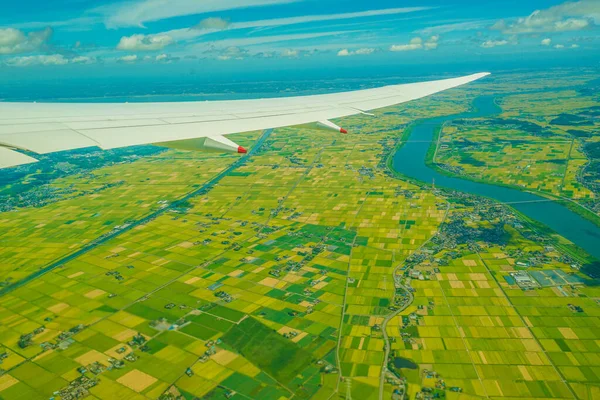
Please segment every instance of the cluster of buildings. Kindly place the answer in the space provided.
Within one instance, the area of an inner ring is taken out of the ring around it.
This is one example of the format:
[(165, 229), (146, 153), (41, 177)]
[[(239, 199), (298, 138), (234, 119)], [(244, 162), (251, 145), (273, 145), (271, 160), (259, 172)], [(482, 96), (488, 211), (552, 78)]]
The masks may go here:
[(323, 360), (319, 360), (315, 363), (320, 367), (320, 371), (323, 373), (330, 374), (337, 374), (339, 371), (335, 366)]
[(109, 271), (104, 274), (107, 276), (112, 276), (118, 281), (123, 281), (124, 279), (124, 278), (119, 271), (113, 270), (114, 271)]
[(509, 274), (517, 285), (524, 290), (531, 290), (536, 289), (540, 287), (539, 283), (534, 279), (525, 271), (516, 271)]
[(224, 291), (218, 291), (214, 293), (214, 296), (226, 303), (229, 303), (233, 301), (233, 297), (228, 293)]
[(216, 345), (220, 344), (221, 343), (221, 339), (217, 339), (216, 341), (210, 340), (205, 343), (205, 346), (208, 348), (200, 358), (199, 360), (203, 363), (209, 360), (209, 359), (212, 355), (216, 354), (217, 348), (216, 350)]
[(421, 391), (416, 394), (415, 400), (432, 400), (446, 397), (446, 391), (448, 390), (455, 393), (460, 393), (464, 390), (460, 387), (454, 386), (448, 388), (443, 378), (436, 372), (432, 370), (424, 369), (421, 371), (422, 381), (422, 386)]
[(21, 335), (18, 342), (18, 346), (22, 349), (23, 349), (30, 346), (33, 342), (34, 336), (39, 334), (45, 331), (45, 328), (46, 327), (42, 326), (37, 328), (33, 331), (29, 333)]
[[(65, 387), (52, 394), (63, 400), (74, 400), (83, 398), (89, 395), (89, 390), (95, 386), (100, 382), (98, 376), (106, 371), (110, 371), (114, 369), (121, 369), (125, 367), (125, 361), (134, 362), (139, 358), (131, 351), (121, 359), (110, 357), (107, 359), (108, 365), (96, 361), (86, 366), (78, 367), (77, 372), (81, 375), (72, 381)], [(144, 344), (146, 340), (141, 334), (137, 334), (128, 344), (138, 346)], [(127, 347), (123, 346), (117, 350), (117, 354), (122, 354), (128, 351)], [(51, 400), (55, 398), (53, 396)]]
[[(62, 400), (75, 400), (83, 398), (89, 396), (89, 390), (98, 384), (99, 380), (95, 377), (91, 378), (85, 375), (81, 375), (81, 376), (70, 382), (68, 386), (60, 390), (53, 393), (54, 396), (57, 396)], [(55, 398), (53, 397), (50, 399), (52, 400)]]
[(395, 311), (402, 308), (410, 301), (410, 297), (406, 291), (402, 288), (401, 287), (397, 287), (395, 291), (394, 301), (393, 302), (394, 304), (388, 307), (391, 311)]

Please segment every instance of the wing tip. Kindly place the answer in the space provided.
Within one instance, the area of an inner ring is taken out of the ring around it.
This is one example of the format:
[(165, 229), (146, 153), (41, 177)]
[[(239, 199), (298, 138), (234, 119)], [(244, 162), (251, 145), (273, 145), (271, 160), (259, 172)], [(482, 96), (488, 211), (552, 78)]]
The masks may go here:
[(480, 72), (482, 73), (477, 73), (471, 76), (476, 79), (480, 79), (488, 76), (492, 74), (489, 72)]

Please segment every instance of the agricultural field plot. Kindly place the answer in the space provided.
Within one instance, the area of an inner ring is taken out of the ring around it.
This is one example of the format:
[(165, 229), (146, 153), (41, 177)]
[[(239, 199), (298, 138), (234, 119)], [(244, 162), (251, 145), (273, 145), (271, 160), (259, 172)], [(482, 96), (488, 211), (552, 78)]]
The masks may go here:
[[(562, 90), (567, 90), (589, 83), (597, 74), (596, 68), (578, 68), (576, 69), (553, 69), (551, 73), (536, 71), (523, 71), (515, 73), (500, 74), (494, 74), (494, 81), (488, 80), (481, 81), (480, 87), (488, 92), (492, 89), (501, 94), (505, 94), (526, 93), (534, 91), (540, 93), (544, 93), (546, 88), (550, 88)], [(553, 107), (560, 108), (560, 105), (552, 104)], [(518, 85), (514, 85), (516, 80), (518, 80)]]
[[(3, 281), (8, 283), (19, 280), (33, 273), (51, 261), (71, 253), (116, 228), (144, 216), (191, 191), (225, 168), (234, 159), (230, 157), (197, 158), (188, 156), (180, 160), (176, 154), (164, 153), (154, 158), (145, 159), (132, 163), (107, 167), (94, 171), (93, 176), (76, 176), (61, 178), (51, 184), (56, 187), (76, 187), (83, 195), (49, 204), (41, 208), (25, 208), (3, 213), (0, 217), (0, 237), (3, 249), (0, 271)], [(205, 167), (200, 169), (195, 165), (203, 159)]]
[[(294, 130), (282, 130), (269, 137), (264, 149), (251, 162), (236, 169), (204, 194), (81, 255), (3, 297), (1, 340), (9, 355), (2, 363), (7, 372), (1, 396), (24, 393), (33, 398), (68, 389), (69, 382), (86, 380), (91, 394), (98, 398), (146, 396), (154, 399), (163, 393), (190, 396), (222, 396), (234, 393), (247, 398), (272, 398), (328, 396), (337, 388), (336, 377), (340, 367), (335, 351), (340, 334), (346, 342), (342, 369), (356, 380), (353, 391), (375, 398), (383, 357), (383, 340), (363, 336), (382, 320), (393, 292), (391, 265), (414, 250), (434, 232), (444, 213), (436, 196), (385, 176), (379, 168), (387, 140), (375, 147), (371, 143), (398, 133), (394, 130), (378, 130), (377, 126), (361, 135), (348, 136), (350, 142), (339, 146), (332, 137), (318, 134), (299, 135)], [(102, 204), (82, 205), (96, 211), (101, 218), (118, 200), (122, 223), (138, 218), (194, 189), (224, 168), (232, 158), (185, 158), (185, 153), (165, 153), (144, 162), (102, 168), (96, 172), (99, 186), (121, 179), (124, 184), (92, 198)], [(299, 359), (288, 371), (267, 362), (258, 340), (254, 349), (240, 347), (233, 338), (235, 330), (252, 322), (256, 324), (246, 332), (262, 332)], [(23, 226), (37, 224), (39, 216), (62, 208), (69, 217), (80, 210), (65, 207), (76, 199), (62, 200), (42, 208), (19, 210)], [(46, 371), (48, 385), (30, 385), (25, 373), (39, 369)], [(52, 184), (69, 186), (92, 185), (73, 175)], [(56, 228), (76, 239), (79, 233), (57, 220)], [(83, 226), (92, 241), (106, 231), (95, 231), (88, 224)], [(67, 243), (59, 236), (60, 248), (46, 260), (59, 256)], [(361, 320), (365, 329), (354, 330), (352, 321)], [(26, 276), (36, 269), (32, 266), (13, 279)], [(397, 191), (414, 191), (409, 200)], [(40, 239), (28, 236), (33, 244)]]
[(547, 78), (543, 73), (528, 77), (529, 83), (525, 89), (520, 85), (516, 87), (503, 77), (485, 84), (497, 95), (496, 102), (503, 109), (498, 116), (479, 119), (455, 120), (443, 127), (434, 162), (451, 173), (463, 174), (477, 180), (514, 186), (575, 200), (595, 210), (598, 194), (598, 178), (595, 173), (596, 155), (594, 148), (598, 136), (593, 134), (598, 130), (597, 111), (600, 104), (593, 92), (588, 90), (587, 83), (598, 78), (597, 73), (584, 71), (576, 80), (571, 76), (552, 76), (552, 90), (546, 88)]
[[(258, 152), (212, 186), (161, 214), (98, 245), (0, 296), (0, 387), (0, 397), (8, 399), (57, 399), (84, 387), (89, 398), (106, 399), (327, 399), (344, 398), (348, 389), (354, 399), (379, 399), (381, 381), (385, 399), (399, 386), (389, 371), (399, 372), (412, 399), (427, 386), (449, 398), (569, 398), (594, 399), (597, 376), (598, 289), (573, 272), (569, 256), (505, 208), (472, 208), (472, 203), (392, 177), (384, 161), (402, 139), (402, 133), (414, 119), (468, 111), (473, 94), (461, 89), (395, 109), (385, 110), (376, 118), (361, 116), (346, 119), (347, 137), (285, 128), (274, 131)], [(95, 179), (74, 174), (51, 183), (77, 189), (82, 196), (0, 214), (0, 228), (12, 228), (19, 236), (7, 245), (1, 256), (1, 276), (12, 281), (26, 278), (52, 261), (94, 241), (118, 225), (137, 220), (199, 188), (234, 162), (234, 157), (168, 151), (133, 163), (107, 166), (94, 171)], [(414, 302), (387, 324), (395, 368), (385, 358), (384, 323), (399, 306), (397, 280), (414, 289)], [(549, 287), (526, 291), (505, 277), (524, 270)], [(249, 148), (258, 135), (254, 132), (234, 139)], [(46, 243), (55, 247), (38, 258), (30, 251)], [(570, 153), (557, 143), (549, 152)], [(435, 388), (440, 379), (445, 380), (445, 390)]]
[[(487, 182), (496, 182), (504, 184), (576, 199), (592, 199), (595, 195), (581, 183), (577, 181), (576, 176), (588, 161), (584, 154), (578, 150), (574, 140), (558, 140), (538, 139), (527, 141), (523, 139), (504, 142), (500, 135), (506, 134), (506, 131), (486, 126), (475, 126), (468, 129), (478, 129), (472, 134), (458, 130), (452, 134), (448, 133), (455, 127), (448, 127), (442, 132), (445, 136), (437, 157), (438, 162), (453, 166), (468, 176)], [(495, 139), (495, 141), (481, 140), (482, 137)]]
[[(599, 292), (596, 286), (588, 286), (557, 250), (530, 239), (532, 232), (527, 228), (511, 229), (515, 217), (506, 211), (485, 212), (481, 209), (458, 208), (453, 210), (441, 229), (416, 262), (409, 262), (403, 273), (405, 284), (416, 290), (414, 303), (388, 324), (388, 333), (397, 339), (391, 344), (394, 353), (392, 362), (407, 380), (409, 393), (415, 395), (425, 387), (450, 398), (457, 394), (486, 398), (568, 398), (595, 399), (598, 383), (597, 368), (600, 351), (597, 345), (600, 308), (596, 300)], [(525, 288), (510, 278), (516, 272), (538, 280), (537, 289)], [(504, 236), (491, 235), (494, 226), (503, 226)], [(460, 245), (468, 237), (475, 242), (469, 245)], [(455, 222), (469, 220), (465, 226)]]

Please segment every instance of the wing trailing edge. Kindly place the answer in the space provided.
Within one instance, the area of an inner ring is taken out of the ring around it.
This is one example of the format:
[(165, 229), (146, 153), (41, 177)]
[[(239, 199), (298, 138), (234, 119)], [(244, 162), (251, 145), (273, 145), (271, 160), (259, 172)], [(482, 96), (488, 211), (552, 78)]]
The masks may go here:
[(0, 169), (35, 162), (34, 158), (14, 150), (25, 150), (35, 153), (42, 154), (95, 146), (106, 149), (148, 144), (158, 144), (169, 147), (181, 146), (243, 153), (243, 149), (223, 136), (230, 134), (293, 126), (308, 126), (318, 129), (346, 133), (343, 129), (330, 120), (358, 114), (372, 115), (369, 111), (400, 104), (421, 98), (472, 82), (490, 74), (480, 73), (456, 78), (388, 86), (378, 88), (331, 94), (265, 99), (201, 102), (143, 103), (0, 103)]

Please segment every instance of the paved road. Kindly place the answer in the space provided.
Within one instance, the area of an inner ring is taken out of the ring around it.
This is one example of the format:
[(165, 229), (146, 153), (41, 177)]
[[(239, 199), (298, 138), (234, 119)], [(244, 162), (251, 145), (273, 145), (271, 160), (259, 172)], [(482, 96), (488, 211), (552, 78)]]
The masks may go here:
[(386, 317), (385, 318), (382, 324), (382, 330), (384, 342), (385, 354), (384, 359), (384, 363), (380, 377), (379, 400), (383, 400), (385, 378), (387, 370), (387, 361), (389, 356), (391, 345), (387, 332), (387, 325), (389, 321), (398, 315), (409, 307), (414, 301), (414, 297), (412, 293), (404, 286), (400, 284), (400, 278), (396, 278), (396, 272), (400, 266), (399, 264), (394, 271), (395, 287), (404, 289), (408, 295), (409, 299), (405, 305), (391, 314)]
[[(402, 262), (394, 269), (393, 274), (395, 287), (404, 289), (408, 294), (409, 300), (402, 308), (387, 316), (382, 323), (382, 330), (384, 341), (384, 346), (385, 354), (382, 371), (380, 377), (379, 400), (383, 400), (385, 378), (387, 370), (387, 360), (389, 356), (391, 346), (387, 332), (387, 325), (390, 320), (398, 315), (411, 305), (414, 301), (414, 297), (411, 291), (406, 287), (401, 284), (401, 278), (397, 274), (398, 269), (402, 266)], [(415, 252), (416, 253), (425, 247), (437, 234), (436, 232), (424, 242)], [(440, 224), (441, 225), (446, 221), (450, 210), (450, 203), (448, 203), (442, 220)]]
[(205, 194), (210, 190), (220, 181), (232, 172), (246, 163), (250, 157), (256, 153), (272, 132), (272, 128), (264, 131), (250, 151), (233, 163), (228, 167), (197, 189), (189, 193), (165, 207), (155, 211), (136, 221), (125, 225), (119, 229), (115, 229), (103, 235), (74, 252), (58, 259), (27, 277), (8, 286), (0, 289), (0, 297), (55, 269), (73, 260), (103, 244), (139, 226), (147, 223), (182, 204), (188, 200), (199, 195)]

